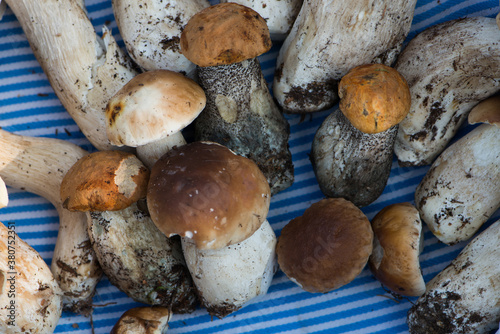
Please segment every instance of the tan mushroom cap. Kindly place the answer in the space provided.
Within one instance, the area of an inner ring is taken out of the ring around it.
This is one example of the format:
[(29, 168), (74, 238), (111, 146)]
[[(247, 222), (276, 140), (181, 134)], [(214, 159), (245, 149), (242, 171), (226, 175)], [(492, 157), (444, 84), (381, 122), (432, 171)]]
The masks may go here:
[(152, 168), (147, 197), (147, 202), (151, 217), (156, 226), (167, 236), (178, 235), (192, 239), (198, 249), (217, 249), (243, 241), (253, 234), (265, 220), (269, 209), (270, 199), (270, 187), (265, 177), (255, 163), (250, 159), (237, 155), (222, 145), (210, 142), (194, 142), (173, 149), (160, 158)]
[(290, 279), (309, 292), (318, 292), (325, 293), (338, 288), (352, 281), (364, 268), (372, 251), (373, 235), (369, 220), (361, 210), (349, 201), (341, 198), (328, 198), (313, 204), (306, 210), (303, 215), (292, 220), (283, 228), (278, 239), (277, 250), (278, 263), (281, 269)]
[(60, 195), (63, 203), (63, 207), (71, 211), (112, 211), (124, 209), (142, 198), (146, 197), (147, 185), (149, 178), (149, 171), (134, 154), (121, 151), (99, 151), (87, 155), (76, 162), (65, 175), (61, 184)]
[(168, 323), (171, 317), (171, 313), (168, 308), (156, 306), (152, 307), (137, 307), (126, 311), (120, 318), (109, 334), (160, 334), (165, 333), (168, 328)]
[(369, 64), (356, 67), (349, 71), (341, 80), (339, 84), (339, 94), (340, 100), (339, 107), (343, 114), (348, 118), (352, 125), (362, 132), (372, 134), (384, 131), (401, 122), (406, 116), (410, 110), (411, 102), (410, 90), (406, 81), (402, 75), (393, 68), (380, 64)]
[(134, 77), (113, 96), (109, 101), (106, 108), (106, 129), (109, 140), (113, 145), (120, 146), (126, 145), (133, 147), (145, 145), (182, 130), (194, 120), (204, 108), (206, 103), (206, 97), (202, 88), (194, 81), (179, 73), (166, 70), (155, 70), (142, 73)]
[(221, 3), (207, 8), (194, 15), (189, 21), (182, 32), (180, 42), (182, 54), (192, 62), (201, 67), (231, 64), (254, 58), (268, 51), (272, 45), (269, 31), (265, 20), (255, 11), (245, 6), (234, 3)]
[(376, 278), (385, 286), (392, 291), (398, 294), (408, 296), (420, 296), (425, 292), (426, 288), (420, 267), (419, 256), (422, 245), (422, 238), (421, 233), (422, 225), (418, 211), (414, 206), (409, 203), (397, 203), (388, 206), (381, 210), (372, 220), (372, 226), (374, 233), (374, 247), (373, 252), (369, 260), (369, 267)]
[(468, 116), (468, 122), (471, 124), (482, 123), (486, 123), (500, 127), (500, 95), (496, 95), (486, 99), (482, 101), (473, 108), (470, 112)]

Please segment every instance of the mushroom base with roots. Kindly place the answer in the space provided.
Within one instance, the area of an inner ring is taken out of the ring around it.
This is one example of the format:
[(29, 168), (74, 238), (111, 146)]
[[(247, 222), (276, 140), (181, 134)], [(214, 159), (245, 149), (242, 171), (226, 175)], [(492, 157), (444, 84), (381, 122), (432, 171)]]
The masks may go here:
[(392, 162), (394, 144), (398, 126), (394, 126), (385, 131), (374, 134), (367, 134), (360, 131), (353, 126), (340, 110), (337, 110), (327, 117), (316, 133), (312, 146), (311, 159), (316, 177), (322, 192), (329, 197), (341, 197), (349, 200), (358, 206), (366, 206), (376, 200), (383, 192), (390, 174)]
[(268, 180), (273, 194), (288, 188), (293, 182), (293, 167), (291, 155), (288, 147), (289, 129), (289, 124), (273, 101), (266, 82), (262, 74), (259, 62), (257, 57), (233, 64), (204, 67), (198, 67), (198, 72), (200, 84), (204, 89), (207, 97), (207, 103), (205, 109), (195, 121), (195, 135), (197, 140), (217, 142), (227, 147), (238, 154), (251, 159), (257, 164)]

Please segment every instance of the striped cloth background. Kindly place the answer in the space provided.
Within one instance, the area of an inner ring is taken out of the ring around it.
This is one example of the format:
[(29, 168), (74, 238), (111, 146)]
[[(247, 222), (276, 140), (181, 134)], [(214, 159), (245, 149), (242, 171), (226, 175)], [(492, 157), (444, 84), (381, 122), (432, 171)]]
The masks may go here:
[[(414, 299), (395, 299), (381, 287), (366, 268), (353, 282), (335, 291), (325, 294), (313, 294), (304, 292), (279, 271), (276, 275), (267, 295), (224, 319), (212, 319), (202, 308), (189, 315), (175, 315), (170, 323), (170, 333), (407, 333), (406, 314)], [(14, 15), (8, 8), (0, 24), (0, 125), (3, 129), (22, 135), (57, 138), (73, 142), (88, 150), (93, 150), (59, 102), (37, 62)], [(283, 227), (293, 218), (302, 214), (309, 205), (323, 198), (315, 179), (308, 156), (315, 132), (329, 111), (325, 111), (302, 119), (298, 116), (286, 116), (291, 126), (290, 144), (296, 173), (294, 185), (273, 198), (268, 218), (278, 235)], [(58, 216), (56, 211), (46, 199), (9, 187), (10, 205), (0, 211), (0, 221), (5, 223), (14, 221), (20, 236), (35, 248), (49, 265), (57, 235)], [(124, 310), (140, 305), (112, 286), (105, 277), (98, 286), (92, 319), (64, 312), (55, 333), (92, 333), (92, 325), (96, 333), (108, 333)], [(495, 0), (482, 1), (478, 0), (418, 0), (409, 39), (422, 30), (437, 23), (465, 16), (495, 16), (500, 10), (499, 2)], [(394, 160), (391, 176), (383, 195), (374, 203), (363, 210), (370, 219), (381, 209), (391, 203), (407, 201), (413, 202), (413, 193), (428, 167), (400, 168)], [(442, 244), (425, 228), (425, 246), (421, 261), (425, 280), (429, 281), (454, 258), (463, 247), (463, 243), (450, 247)], [(105, 24), (111, 28), (116, 38), (123, 47), (111, 9), (111, 0), (87, 0), (87, 9), (97, 32)], [(260, 57), (265, 78), (271, 83), (279, 45), (275, 45), (270, 52)], [(471, 129), (464, 126), (456, 137), (462, 136)], [(487, 225), (500, 217), (498, 211)]]

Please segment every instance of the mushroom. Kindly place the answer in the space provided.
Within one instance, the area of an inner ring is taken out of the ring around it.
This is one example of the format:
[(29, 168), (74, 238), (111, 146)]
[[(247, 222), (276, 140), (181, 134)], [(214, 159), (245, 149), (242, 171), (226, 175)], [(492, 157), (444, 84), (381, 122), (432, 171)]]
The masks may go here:
[(63, 140), (16, 135), (1, 129), (0, 131), (0, 175), (9, 186), (31, 192), (43, 197), (52, 203), (59, 215), (59, 230), (51, 264), (51, 270), (63, 293), (62, 297), (65, 310), (78, 313), (89, 314), (95, 289), (102, 275), (102, 271), (92, 248), (87, 231), (87, 217), (83, 213), (64, 210), (59, 194), (61, 183), (65, 174), (73, 164), (88, 153), (76, 145)]
[(399, 57), (395, 67), (408, 81), (411, 93), (412, 105), (407, 117), (400, 124), (395, 145), (395, 152), (401, 166), (409, 166), (430, 165), (437, 156), (444, 150), (465, 120), (472, 107), (482, 100), (500, 90), (500, 43), (498, 43), (499, 29), (494, 18), (478, 17), (471, 17), (446, 22), (432, 26), (419, 34), (410, 41)]
[(113, 149), (106, 135), (105, 108), (109, 99), (127, 82), (138, 73), (130, 60), (119, 47), (108, 29), (104, 26), (102, 38), (97, 36), (93, 26), (86, 14), (81, 1), (67, 1), (49, 0), (41, 2), (36, 0), (6, 0), (22, 27), (35, 55), (60, 101), (89, 141), (99, 150)]
[(492, 330), (497, 328), (500, 320), (500, 286), (497, 281), (500, 276), (500, 267), (497, 262), (500, 257), (500, 248), (498, 244), (500, 237), (500, 221), (496, 221), (470, 242), (451, 263), (428, 283), (426, 292), (416, 301), (407, 314), (407, 321), (410, 333), (415, 334), (442, 333), (469, 333), (473, 334), (488, 333)]
[(485, 100), (476, 106), (470, 113), (471, 122), (489, 121), (493, 124), (482, 124), (478, 126), (444, 150), (433, 163), (416, 189), (415, 194), (415, 202), (421, 216), (433, 234), (441, 241), (450, 245), (471, 238), (500, 206), (500, 175), (498, 171), (500, 164), (500, 149), (497, 145), (500, 141), (500, 97), (494, 97)]
[(190, 17), (211, 4), (206, 0), (162, 1), (148, 0), (144, 1), (126, 0), (112, 0), (112, 7), (119, 30), (129, 55), (141, 68), (147, 71), (164, 69), (182, 73), (191, 78), (195, 78), (195, 65), (185, 58), (180, 51), (180, 36), (183, 29)]
[(171, 317), (171, 313), (169, 309), (164, 307), (137, 307), (126, 311), (119, 319), (109, 334), (163, 334), (167, 332), (168, 326), (168, 322)]
[(116, 151), (99, 151), (88, 155), (76, 162), (66, 174), (61, 185), (61, 197), (67, 209), (85, 211), (88, 218), (88, 234), (94, 250), (104, 272), (112, 284), (136, 301), (148, 304), (169, 307), (175, 312), (182, 313), (193, 311), (197, 302), (191, 278), (185, 265), (179, 240), (169, 239), (160, 233), (151, 220), (146, 210), (141, 208), (137, 201), (146, 196), (146, 187), (149, 180), (149, 172), (136, 156), (131, 153)]
[(0, 176), (0, 208), (6, 207), (8, 204), (8, 194), (6, 186), (2, 178)]
[(11, 224), (5, 225), (0, 222), (0, 332), (6, 334), (31, 333), (53, 333), (62, 314), (62, 292), (49, 268), (41, 256), (15, 233), (15, 225)]
[[(238, 0), (234, 1), (231, 1), (250, 8), (254, 10), (264, 18), (269, 29), (270, 35), (272, 40), (283, 40), (288, 35), (302, 5), (303, 1), (301, 0), (262, 0), (258, 1), (252, 0)], [(221, 3), (231, 2), (229, 0), (220, 0)]]
[(381, 64), (370, 64), (356, 67), (343, 77), (339, 86), (339, 95), (341, 99), (339, 106), (340, 110), (335, 110), (324, 121), (317, 131), (312, 144), (311, 161), (321, 190), (327, 197), (342, 197), (348, 199), (358, 206), (365, 206), (373, 202), (382, 194), (390, 174), (393, 155), (393, 148), (399, 122), (405, 118), (410, 106), (410, 96), (408, 86), (404, 78), (392, 68)]
[(257, 57), (270, 49), (271, 42), (265, 20), (257, 13), (251, 9), (235, 3), (222, 3), (207, 8), (192, 17), (183, 31), (181, 37), (181, 50), (185, 56), (197, 65), (199, 81), (207, 96), (207, 105), (205, 109), (195, 121), (195, 140), (217, 142), (227, 147), (235, 152), (256, 162), (268, 180), (273, 194), (289, 187), (293, 182), (293, 165), (288, 147), (289, 125), (274, 102), (271, 96)]
[(213, 142), (194, 142), (171, 150), (158, 160), (151, 171), (150, 181), (148, 186), (147, 203), (152, 220), (166, 236), (180, 235), (187, 265), (192, 275), (202, 303), (210, 314), (222, 317), (240, 308), (257, 295), (266, 293), (272, 278), (275, 258), (274, 254), (275, 234), (269, 226), (264, 226), (270, 203), (270, 188), (264, 176), (255, 163), (249, 159), (238, 155), (221, 145)]
[(376, 278), (385, 286), (394, 293), (405, 296), (419, 296), (423, 294), (426, 289), (420, 266), (419, 255), (423, 249), (423, 242), (422, 223), (418, 211), (412, 204), (406, 202), (404, 203), (396, 203), (385, 207), (372, 219), (371, 223), (374, 234), (374, 242), (373, 251), (369, 259), (369, 265), (370, 269)]
[(330, 108), (338, 101), (337, 90), (338, 81), (352, 68), (359, 65), (371, 63), (381, 63), (390, 66), (395, 60), (410, 29), (416, 2), (416, 0), (393, 1), (389, 3), (374, 1), (364, 1), (313, 0), (304, 2), (290, 33), (285, 40), (278, 55), (273, 87), (274, 97), (286, 113), (302, 113), (318, 111)]
[(316, 293), (325, 293), (339, 288), (351, 282), (364, 268), (372, 252), (373, 242), (373, 233), (368, 219), (361, 210), (352, 203), (342, 198), (328, 198), (312, 204), (309, 208), (304, 211), (303, 215), (293, 219), (283, 228), (279, 237), (276, 249), (279, 266), (288, 278), (306, 291)]
[(204, 91), (197, 83), (181, 74), (166, 70), (156, 70), (142, 73), (134, 77), (111, 98), (106, 107), (106, 129), (108, 137), (111, 143), (118, 146), (126, 145), (137, 148), (137, 155), (149, 168), (167, 151), (172, 148), (186, 143), (181, 131), (194, 120), (205, 107), (206, 99)]

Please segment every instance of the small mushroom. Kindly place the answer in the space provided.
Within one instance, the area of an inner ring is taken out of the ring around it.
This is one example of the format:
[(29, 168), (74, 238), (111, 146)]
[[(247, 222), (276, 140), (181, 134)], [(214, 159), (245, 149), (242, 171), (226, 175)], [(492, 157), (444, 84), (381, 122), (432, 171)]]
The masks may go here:
[(210, 314), (221, 318), (241, 308), (258, 295), (266, 293), (275, 271), (275, 246), (276, 238), (272, 229), (266, 220), (270, 202), (270, 189), (266, 179), (255, 163), (249, 159), (239, 156), (220, 144), (209, 142), (194, 142), (172, 150), (163, 156), (153, 167), (148, 188), (147, 200), (152, 219), (161, 231), (168, 236), (180, 234), (186, 262), (195, 283), (202, 305), (206, 307)]
[(207, 96), (207, 105), (205, 109), (195, 121), (195, 136), (197, 140), (217, 142), (229, 148), (238, 154), (251, 159), (258, 165), (268, 180), (273, 194), (289, 187), (293, 182), (293, 164), (288, 146), (289, 124), (276, 105), (269, 91), (267, 82), (263, 76), (257, 57), (271, 49), (271, 41), (265, 20), (254, 10), (235, 3), (222, 3), (207, 8), (192, 17), (181, 34), (181, 48), (184, 55), (197, 65), (199, 81)]
[(164, 307), (137, 307), (126, 311), (119, 319), (109, 334), (163, 334), (167, 332), (168, 327), (168, 323), (171, 317), (171, 313), (169, 309)]
[(2, 178), (0, 176), (0, 208), (6, 207), (8, 204), (8, 194), (6, 186)]
[(311, 205), (302, 216), (293, 219), (283, 228), (279, 237), (276, 250), (279, 266), (289, 279), (306, 291), (316, 293), (325, 293), (341, 287), (351, 282), (363, 269), (367, 263), (373, 247), (373, 232), (368, 219), (360, 209), (350, 202), (341, 198), (331, 198), (322, 200)]
[(343, 77), (339, 84), (340, 109), (333, 112), (325, 120), (318, 130), (313, 141), (311, 159), (316, 177), (322, 192), (329, 197), (342, 197), (348, 199), (358, 206), (365, 206), (376, 200), (382, 193), (389, 177), (392, 163), (394, 143), (399, 122), (405, 118), (410, 106), (410, 93), (405, 79), (394, 69), (380, 64), (371, 64), (356, 67)]
[(421, 296), (425, 291), (425, 284), (420, 267), (419, 256), (423, 248), (423, 242), (422, 223), (417, 209), (411, 203), (397, 203), (387, 206), (377, 213), (371, 222), (374, 235), (374, 245), (372, 254), (369, 259), (369, 266), (373, 274), (380, 282), (394, 293), (405, 296)]
[(471, 122), (487, 121), (493, 124), (482, 124), (478, 126), (444, 150), (433, 163), (422, 180), (417, 187), (415, 193), (415, 202), (422, 218), (434, 235), (441, 241), (450, 245), (471, 238), (478, 230), (494, 213), (500, 206), (500, 173), (498, 172), (500, 164), (500, 149), (498, 145), (500, 141), (500, 106), (498, 96), (485, 100), (476, 106), (469, 114)]
[(206, 99), (203, 89), (194, 81), (179, 73), (166, 70), (156, 70), (139, 74), (132, 79), (111, 98), (106, 106), (107, 134), (111, 143), (117, 146), (125, 146), (137, 147), (137, 155), (145, 164), (149, 168), (167, 151), (173, 147), (182, 145), (186, 143), (181, 131), (194, 120), (205, 107)]

